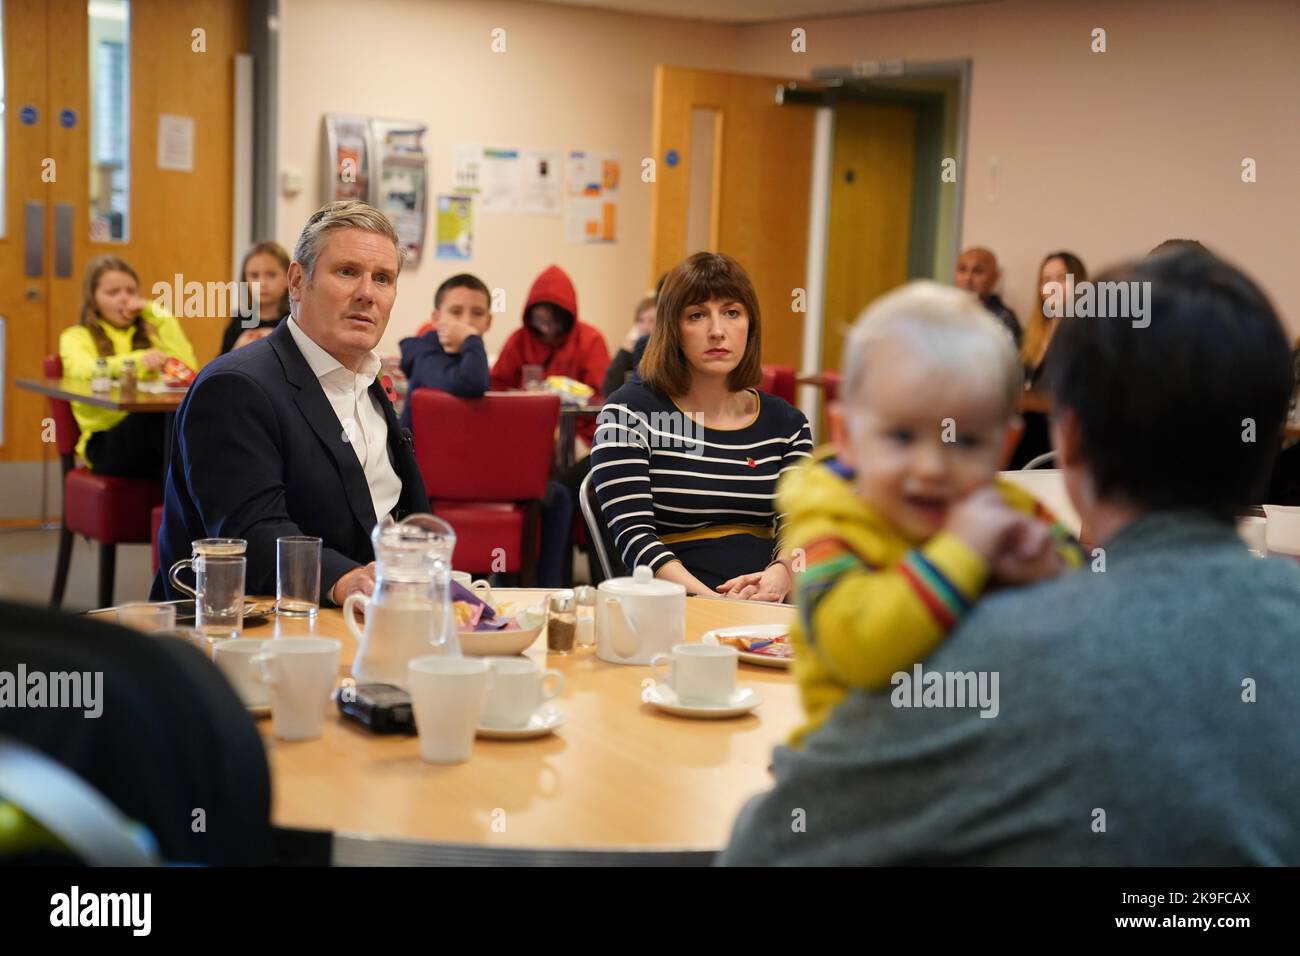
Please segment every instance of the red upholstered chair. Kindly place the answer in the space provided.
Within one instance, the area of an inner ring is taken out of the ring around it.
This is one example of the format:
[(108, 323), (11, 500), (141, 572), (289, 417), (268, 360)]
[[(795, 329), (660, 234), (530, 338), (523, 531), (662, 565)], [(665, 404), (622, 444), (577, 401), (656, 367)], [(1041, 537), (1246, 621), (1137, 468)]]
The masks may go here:
[(762, 370), (761, 391), (779, 397), (793, 405), (795, 401), (796, 381), (795, 370), (788, 366), (764, 364)]
[(158, 547), (159, 536), (165, 510), (163, 505), (159, 504), (152, 509), (151, 518), (152, 570), (156, 573), (160, 567)]
[(536, 584), (541, 507), (554, 454), (555, 433), (559, 416), (559, 399), (555, 395), (523, 393), (490, 393), (479, 399), (462, 399), (439, 390), (420, 388), (411, 393), (412, 427), (416, 457), (434, 513), (450, 523), (458, 536), (452, 563), (457, 569), (473, 573), (518, 572), (524, 587)]
[[(98, 606), (112, 605), (115, 571), (116, 545), (120, 543), (149, 543), (154, 539), (151, 523), (153, 509), (163, 501), (162, 483), (95, 474), (87, 468), (75, 467), (75, 448), (81, 434), (68, 401), (51, 398), (49, 404), (56, 428), (56, 440), (63, 471), (62, 523), (55, 576), (51, 596), (51, 607), (59, 609), (65, 592), (74, 535), (79, 534), (100, 543)], [(58, 356), (46, 356), (43, 372), (47, 378), (62, 378), (62, 364)]]
[(839, 372), (827, 371), (823, 373), (823, 388), (826, 401), (831, 402), (838, 399), (842, 377)]

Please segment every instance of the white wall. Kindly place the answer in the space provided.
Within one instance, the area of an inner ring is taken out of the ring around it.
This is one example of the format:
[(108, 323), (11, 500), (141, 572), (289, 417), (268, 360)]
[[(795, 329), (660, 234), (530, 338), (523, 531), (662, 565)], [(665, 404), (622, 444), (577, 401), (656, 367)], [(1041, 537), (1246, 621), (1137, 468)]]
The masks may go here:
[[(1300, 334), (1300, 271), (1295, 266), (1300, 207), (1300, 8), (1296, 0), (1177, 0), (1090, 0), (1084, 4), (1039, 0), (1004, 0), (982, 4), (761, 25), (740, 31), (737, 68), (758, 73), (806, 74), (816, 67), (846, 66), (857, 60), (972, 60), (963, 242), (991, 247), (1004, 265), (1004, 295), (1024, 321), (1032, 302), (1038, 264), (1046, 252), (1063, 247), (1079, 253), (1090, 271), (1145, 252), (1166, 237), (1196, 238), (1248, 270), (1268, 292), (1294, 334)], [(790, 31), (798, 25), (807, 30), (807, 53), (790, 52)], [(1242, 183), (1242, 158), (1258, 161), (1258, 182)], [(1106, 29), (1107, 53), (1090, 52), (1092, 29)]]
[[(736, 40), (736, 28), (527, 3), (432, 0), (281, 0), (281, 51), (280, 168), (303, 172), (308, 188), (294, 199), (278, 199), (276, 238), (290, 250), (304, 221), (319, 205), (320, 126), (323, 113), (356, 113), (422, 121), (431, 127), (430, 230), (423, 262), (400, 277), (397, 301), (381, 351), (395, 352), (397, 341), (427, 319), (437, 283), (456, 272), (469, 271), (507, 292), (508, 313), (496, 317), (486, 345), (495, 352), (518, 324), (528, 287), (539, 272), (554, 261), (576, 282), (581, 317), (603, 329), (613, 350), (631, 325), (633, 307), (655, 278), (650, 275), (650, 186), (640, 181), (640, 161), (651, 151), (652, 71), (657, 63), (728, 69)], [(601, 246), (568, 245), (562, 218), (475, 213), (475, 250), (469, 262), (433, 258), (433, 196), (452, 191), (451, 154), (455, 143), (521, 148), (582, 149), (617, 153), (622, 162), (617, 243)], [(491, 30), (506, 29), (506, 53), (491, 52)]]

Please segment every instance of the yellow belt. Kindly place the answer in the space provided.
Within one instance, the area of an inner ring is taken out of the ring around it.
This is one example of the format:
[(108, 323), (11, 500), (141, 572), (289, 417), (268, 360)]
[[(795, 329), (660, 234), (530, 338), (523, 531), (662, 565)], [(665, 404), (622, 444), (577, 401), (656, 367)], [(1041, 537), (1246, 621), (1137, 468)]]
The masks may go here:
[(672, 544), (682, 542), (720, 538), (736, 534), (746, 534), (761, 538), (772, 539), (774, 535), (772, 526), (763, 526), (739, 524), (713, 526), (677, 533), (667, 534), (660, 537), (661, 542), (665, 544)]

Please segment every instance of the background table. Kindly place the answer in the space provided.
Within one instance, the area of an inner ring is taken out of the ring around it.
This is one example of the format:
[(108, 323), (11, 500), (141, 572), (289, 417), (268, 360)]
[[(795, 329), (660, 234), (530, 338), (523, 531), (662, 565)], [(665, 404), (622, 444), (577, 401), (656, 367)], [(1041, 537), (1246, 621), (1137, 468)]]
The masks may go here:
[(555, 449), (554, 466), (557, 471), (564, 472), (576, 463), (576, 432), (578, 417), (594, 417), (602, 411), (603, 405), (586, 405), (566, 404), (562, 401)]
[[(544, 631), (527, 655), (565, 674), (565, 691), (552, 703), (567, 716), (567, 723), (554, 734), (528, 741), (476, 740), (470, 762), (444, 767), (422, 761), (415, 737), (373, 735), (331, 711), (322, 738), (305, 742), (281, 742), (270, 735), (270, 719), (260, 721), (273, 774), (273, 822), (282, 826), (386, 838), (548, 848), (717, 849), (724, 845), (739, 809), (749, 796), (770, 787), (770, 753), (803, 718), (796, 687), (788, 671), (739, 663), (738, 683), (758, 689), (765, 701), (750, 715), (726, 720), (697, 720), (669, 716), (640, 699), (649, 668), (603, 662), (588, 648), (566, 656), (547, 655)], [(691, 642), (711, 628), (740, 624), (790, 623), (795, 608), (726, 600), (687, 598), (686, 635)], [(347, 675), (356, 646), (338, 610), (323, 609), (314, 623), (284, 619), (246, 631), (245, 637), (321, 635), (343, 642), (341, 677)], [(501, 591), (504, 595), (542, 598), (546, 591)]]
[(65, 378), (61, 379), (17, 379), (14, 384), (19, 388), (56, 398), (124, 412), (174, 413), (185, 397), (186, 390), (170, 390), (166, 392), (148, 392), (137, 389), (134, 395), (123, 396), (119, 387), (115, 386), (106, 392), (93, 392), (88, 379)]

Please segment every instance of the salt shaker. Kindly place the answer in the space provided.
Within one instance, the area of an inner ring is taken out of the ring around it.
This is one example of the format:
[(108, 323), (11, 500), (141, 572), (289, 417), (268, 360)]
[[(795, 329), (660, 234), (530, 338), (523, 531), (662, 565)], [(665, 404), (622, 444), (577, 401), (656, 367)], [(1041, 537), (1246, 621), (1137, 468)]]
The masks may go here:
[(107, 361), (105, 357), (98, 357), (95, 362), (91, 383), (92, 391), (97, 393), (110, 391), (112, 384)]
[(575, 598), (574, 591), (570, 589), (553, 591), (548, 600), (547, 638), (548, 652), (560, 655), (570, 654), (574, 646), (575, 632)]
[(589, 647), (595, 643), (595, 619), (596, 589), (588, 584), (574, 588), (576, 625), (575, 636), (576, 645), (580, 647)]

